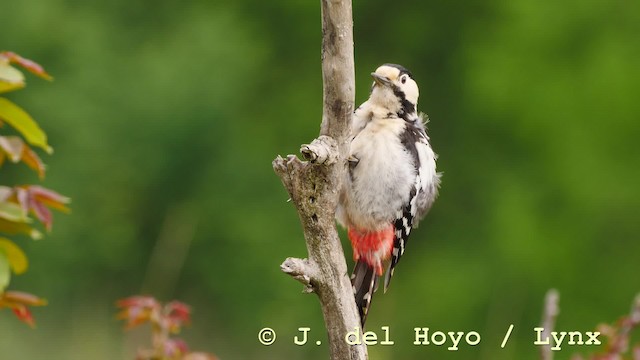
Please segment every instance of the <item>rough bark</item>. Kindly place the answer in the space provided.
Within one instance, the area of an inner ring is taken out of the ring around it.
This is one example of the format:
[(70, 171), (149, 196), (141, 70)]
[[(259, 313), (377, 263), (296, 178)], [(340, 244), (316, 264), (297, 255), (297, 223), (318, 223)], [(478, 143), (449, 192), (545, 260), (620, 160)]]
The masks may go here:
[(280, 268), (305, 285), (305, 292), (315, 292), (320, 301), (328, 335), (331, 360), (358, 360), (367, 359), (366, 345), (347, 345), (345, 335), (359, 326), (359, 320), (342, 247), (335, 225), (335, 212), (342, 180), (346, 173), (347, 140), (354, 101), (355, 91), (351, 0), (321, 0), (322, 10), (322, 62), (323, 84), (323, 111), (320, 136), (310, 144), (301, 146), (301, 152), (306, 161), (301, 161), (292, 154), (285, 159), (278, 156), (273, 163), (274, 170), (279, 175), (297, 210), (303, 227), (308, 253), (308, 259), (287, 258)]

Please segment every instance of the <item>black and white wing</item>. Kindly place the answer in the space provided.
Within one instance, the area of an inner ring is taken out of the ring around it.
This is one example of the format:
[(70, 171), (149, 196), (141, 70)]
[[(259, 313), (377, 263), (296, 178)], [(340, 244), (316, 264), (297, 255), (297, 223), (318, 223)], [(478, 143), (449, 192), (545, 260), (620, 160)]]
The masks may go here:
[(404, 253), (406, 244), (411, 231), (426, 214), (437, 196), (440, 179), (440, 174), (436, 172), (436, 156), (431, 148), (424, 125), (420, 119), (416, 121), (407, 121), (405, 130), (401, 136), (401, 141), (413, 160), (416, 171), (415, 183), (410, 192), (409, 203), (400, 210), (394, 222), (395, 236), (392, 253), (391, 262), (385, 276), (384, 291), (388, 288), (395, 267)]

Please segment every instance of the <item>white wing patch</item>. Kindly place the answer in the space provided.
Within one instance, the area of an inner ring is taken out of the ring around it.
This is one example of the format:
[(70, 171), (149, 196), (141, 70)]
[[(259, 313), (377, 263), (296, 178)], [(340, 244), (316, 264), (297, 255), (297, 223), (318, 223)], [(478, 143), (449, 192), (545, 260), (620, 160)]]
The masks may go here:
[(436, 169), (435, 156), (433, 151), (426, 141), (428, 140), (425, 137), (424, 142), (420, 142), (416, 143), (416, 147), (418, 154), (420, 166), (418, 168), (419, 172), (416, 180), (419, 184), (419, 186), (422, 191), (426, 191), (431, 182), (436, 175)]

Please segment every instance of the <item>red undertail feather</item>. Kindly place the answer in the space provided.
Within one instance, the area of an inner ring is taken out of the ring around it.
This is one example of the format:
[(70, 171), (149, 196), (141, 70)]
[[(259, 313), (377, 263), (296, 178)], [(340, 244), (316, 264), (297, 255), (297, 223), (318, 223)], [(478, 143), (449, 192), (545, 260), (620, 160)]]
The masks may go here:
[(377, 278), (383, 274), (383, 262), (390, 258), (393, 248), (395, 229), (392, 223), (389, 226), (379, 231), (362, 231), (352, 228), (348, 228), (348, 236), (351, 242), (356, 263), (351, 279), (354, 293), (355, 300), (360, 317), (363, 330), (371, 303), (373, 295), (377, 287)]
[(368, 231), (362, 231), (352, 228), (348, 228), (348, 236), (351, 242), (353, 250), (354, 261), (363, 261), (373, 268), (378, 276), (383, 275), (383, 262), (389, 258), (393, 248), (395, 229), (393, 224), (389, 224), (389, 226), (379, 231), (374, 232)]

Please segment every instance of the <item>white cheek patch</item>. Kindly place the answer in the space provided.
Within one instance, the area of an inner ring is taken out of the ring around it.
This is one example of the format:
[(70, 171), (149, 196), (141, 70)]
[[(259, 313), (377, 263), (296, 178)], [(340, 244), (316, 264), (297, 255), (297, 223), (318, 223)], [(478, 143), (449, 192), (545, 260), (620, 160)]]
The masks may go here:
[(419, 95), (419, 90), (414, 80), (410, 79), (403, 87), (403, 90), (405, 94), (406, 99), (412, 103), (417, 107)]

